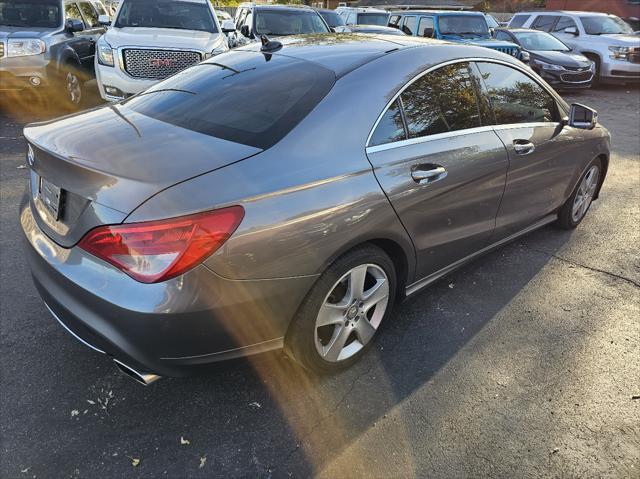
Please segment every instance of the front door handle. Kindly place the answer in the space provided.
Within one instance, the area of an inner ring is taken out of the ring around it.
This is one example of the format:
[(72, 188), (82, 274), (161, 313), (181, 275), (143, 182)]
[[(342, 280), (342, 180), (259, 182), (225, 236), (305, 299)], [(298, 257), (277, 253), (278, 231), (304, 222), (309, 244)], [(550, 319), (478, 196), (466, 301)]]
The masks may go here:
[(445, 168), (441, 166), (432, 164), (424, 164), (420, 165), (416, 165), (412, 170), (411, 175), (413, 180), (418, 183), (432, 183), (439, 180), (443, 179), (447, 176), (447, 172)]
[(525, 140), (514, 140), (513, 144), (514, 148), (516, 154), (521, 155), (527, 155), (533, 153), (535, 150), (535, 146), (532, 142)]

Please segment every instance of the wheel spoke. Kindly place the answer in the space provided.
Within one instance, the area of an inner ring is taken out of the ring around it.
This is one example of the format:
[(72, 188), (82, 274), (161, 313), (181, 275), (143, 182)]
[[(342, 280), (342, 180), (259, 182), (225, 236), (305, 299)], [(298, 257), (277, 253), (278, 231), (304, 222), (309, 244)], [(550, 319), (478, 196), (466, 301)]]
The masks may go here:
[(356, 334), (361, 343), (365, 345), (372, 339), (377, 329), (365, 318), (361, 318), (356, 324), (355, 331), (356, 329)]
[(363, 298), (364, 304), (364, 308), (365, 312), (377, 304), (381, 301), (387, 298), (389, 293), (389, 288), (387, 280), (383, 278), (377, 280), (376, 284), (371, 288), (367, 290)]
[(331, 340), (328, 345), (324, 348), (324, 352), (323, 357), (328, 361), (337, 361), (340, 354), (351, 332), (349, 328), (342, 326), (337, 326), (333, 336)]
[(352, 270), (349, 277), (349, 291), (348, 296), (350, 300), (361, 299), (363, 296), (365, 282), (368, 266), (366, 265), (360, 265)]
[(321, 306), (317, 319), (316, 323), (316, 327), (319, 327), (342, 323), (344, 319), (343, 315), (344, 307), (340, 305), (336, 305), (328, 303), (326, 303)]

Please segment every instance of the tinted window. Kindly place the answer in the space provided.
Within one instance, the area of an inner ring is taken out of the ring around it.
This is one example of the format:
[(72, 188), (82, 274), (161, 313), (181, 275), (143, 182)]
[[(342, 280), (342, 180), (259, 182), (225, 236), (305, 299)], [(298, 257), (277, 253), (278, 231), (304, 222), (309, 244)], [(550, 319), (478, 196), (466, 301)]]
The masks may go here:
[[(425, 37), (423, 36), (433, 37), (434, 23), (433, 18), (429, 17), (421, 17), (419, 22), (418, 31), (418, 36)], [(426, 31), (427, 35), (424, 35)]]
[(216, 33), (217, 29), (210, 9), (207, 4), (187, 1), (159, 0), (122, 0), (122, 5), (115, 24), (117, 28), (132, 27), (165, 28), (204, 31)]
[(250, 52), (231, 52), (216, 56), (213, 63), (204, 62), (173, 76), (123, 103), (127, 108), (159, 120), (216, 137), (260, 148), (267, 148), (280, 140), (315, 107), (333, 86), (335, 79), (334, 73), (314, 63), (298, 60), (280, 55), (274, 55), (268, 59), (262, 54)]
[(530, 15), (515, 15), (510, 22), (509, 25), (510, 28), (517, 28), (522, 26), (530, 17)]
[(540, 122), (551, 122), (557, 120), (557, 109), (555, 101), (551, 95), (532, 79), (518, 70), (502, 65), (491, 63), (478, 63), (479, 70), (484, 81), (493, 110), (495, 114), (497, 124), (506, 124)]
[(373, 25), (386, 26), (388, 23), (389, 15), (385, 13), (358, 13), (358, 19), (357, 23), (360, 24)]
[(387, 110), (382, 117), (370, 139), (369, 146), (374, 146), (389, 143), (406, 139), (406, 132), (397, 99)]
[(79, 5), (81, 11), (88, 24), (89, 27), (95, 27), (99, 25), (98, 20), (98, 16), (94, 9), (92, 5), (87, 2), (80, 2)]
[(401, 94), (409, 136), (411, 138), (481, 126), (479, 111), (473, 80), (468, 64), (462, 63), (443, 67), (420, 78)]
[(315, 33), (325, 33), (330, 32), (318, 13), (311, 10), (307, 11), (267, 10), (261, 10), (257, 9), (254, 11), (255, 21), (255, 29), (258, 34), (262, 34), (278, 36)]
[(408, 35), (414, 35), (414, 34), (416, 30), (416, 17), (414, 16), (407, 16), (409, 17), (405, 17), (404, 22), (402, 29), (402, 31)]
[(558, 18), (557, 16), (547, 15), (542, 15), (537, 17), (535, 21), (531, 24), (532, 28), (543, 31), (548, 32), (550, 31), (553, 25)]
[(513, 40), (510, 35), (503, 31), (498, 31), (495, 36), (497, 40), (502, 40), (506, 41), (513, 42)]
[(0, 0), (0, 25), (6, 26), (27, 27), (56, 28), (62, 24), (61, 15), (60, 2), (53, 0)]
[(565, 28), (573, 27), (577, 28), (577, 27), (574, 21), (570, 17), (562, 16), (558, 21), (556, 25), (553, 27), (552, 31), (555, 32), (560, 32), (564, 31)]

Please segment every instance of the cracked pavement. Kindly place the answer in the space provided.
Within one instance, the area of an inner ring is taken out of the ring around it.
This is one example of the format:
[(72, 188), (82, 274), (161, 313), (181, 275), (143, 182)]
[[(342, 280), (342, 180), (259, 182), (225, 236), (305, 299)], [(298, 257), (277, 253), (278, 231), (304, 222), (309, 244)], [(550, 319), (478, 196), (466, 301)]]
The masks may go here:
[(594, 106), (613, 135), (611, 168), (601, 196), (578, 229), (569, 233), (548, 226), (472, 263), (401, 305), (365, 359), (348, 371), (332, 377), (309, 377), (279, 353), (221, 365), (209, 375), (185, 379), (162, 380), (145, 389), (117, 372), (110, 361), (74, 340), (50, 317), (32, 285), (21, 250), (16, 207), (27, 182), (27, 170), (17, 168), (24, 163), (23, 119), (0, 112), (0, 326), (2, 351), (0, 401), (0, 476), (8, 478), (219, 477), (638, 477), (640, 469), (640, 400), (631, 398), (640, 394), (640, 89), (613, 87), (567, 95), (567, 99)]

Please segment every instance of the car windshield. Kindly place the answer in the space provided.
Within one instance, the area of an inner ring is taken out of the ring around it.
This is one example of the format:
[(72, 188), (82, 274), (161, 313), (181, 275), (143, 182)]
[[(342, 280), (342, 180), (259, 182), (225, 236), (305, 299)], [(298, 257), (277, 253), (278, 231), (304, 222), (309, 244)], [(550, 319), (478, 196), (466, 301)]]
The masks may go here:
[(489, 28), (483, 15), (446, 15), (439, 17), (438, 24), (440, 32), (445, 35), (476, 36), (490, 37)]
[(333, 11), (322, 11), (320, 13), (329, 26), (330, 27), (334, 28), (338, 26), (344, 26), (345, 23), (341, 16)]
[(314, 11), (296, 11), (278, 10), (274, 9), (272, 10), (258, 10), (255, 14), (255, 18), (256, 32), (260, 35), (264, 34), (268, 35), (279, 36), (319, 33), (325, 33), (329, 32), (328, 28), (318, 13)]
[(358, 16), (357, 23), (360, 24), (372, 25), (387, 26), (389, 18), (389, 14), (385, 13), (359, 13)]
[(527, 50), (538, 51), (561, 51), (565, 52), (571, 50), (566, 45), (552, 35), (544, 32), (512, 32), (518, 40), (521, 45)]
[(486, 15), (485, 17), (489, 28), (498, 28), (499, 26), (499, 24), (497, 20), (491, 15)]
[(630, 34), (634, 32), (628, 24), (618, 17), (611, 15), (607, 16), (588, 16), (580, 17), (586, 33), (590, 35), (615, 34)]
[(129, 109), (164, 122), (229, 141), (265, 149), (276, 143), (300, 122), (324, 97), (334, 85), (335, 77), (333, 72), (316, 64), (280, 55), (268, 56), (253, 52), (228, 52), (177, 74), (123, 103)]
[(177, 1), (171, 0), (124, 0), (114, 27), (120, 28), (129, 27), (162, 28), (204, 31), (214, 33), (218, 31), (210, 10), (207, 4), (203, 2), (194, 2), (182, 0)]
[(60, 27), (62, 23), (61, 12), (61, 8), (62, 2), (54, 0), (17, 0), (4, 1), (0, 0), (0, 25), (4, 26), (19, 27), (54, 28)]

